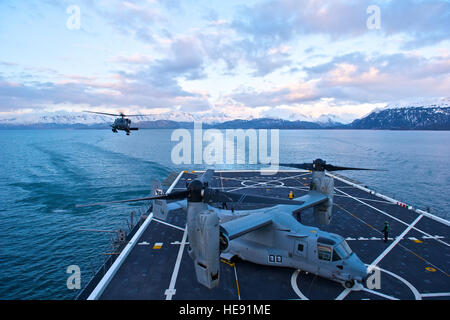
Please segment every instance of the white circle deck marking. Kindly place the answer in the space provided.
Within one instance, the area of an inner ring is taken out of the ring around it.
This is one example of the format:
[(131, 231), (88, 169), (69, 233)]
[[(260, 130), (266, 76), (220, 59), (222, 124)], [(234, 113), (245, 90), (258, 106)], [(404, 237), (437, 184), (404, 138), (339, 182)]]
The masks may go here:
[(283, 187), (284, 185), (284, 183), (280, 181), (276, 180), (272, 181), (261, 182), (257, 182), (252, 180), (245, 180), (241, 182), (241, 185), (248, 188), (263, 187), (263, 188), (270, 187)]
[(300, 298), (300, 299), (305, 300), (310, 300), (304, 295), (303, 294), (298, 287), (297, 283), (297, 279), (298, 275), (299, 274), (301, 270), (297, 269), (298, 270), (295, 270), (291, 277), (291, 285), (294, 291)]
[[(405, 284), (412, 292), (416, 300), (422, 300), (422, 296), (413, 285), (403, 278), (396, 274), (382, 268), (378, 267), (381, 271), (386, 273), (399, 280)], [(301, 270), (297, 269), (293, 273), (291, 277), (291, 285), (295, 293), (303, 300), (309, 300), (301, 291), (298, 286), (297, 281), (298, 276)], [(367, 292), (381, 296), (388, 297), (395, 299), (397, 298), (381, 293), (377, 292), (371, 292), (374, 290), (366, 290), (365, 290), (365, 286), (363, 290)], [(356, 287), (356, 290), (354, 289), (347, 289), (345, 290), (353, 291), (360, 291), (361, 287)]]

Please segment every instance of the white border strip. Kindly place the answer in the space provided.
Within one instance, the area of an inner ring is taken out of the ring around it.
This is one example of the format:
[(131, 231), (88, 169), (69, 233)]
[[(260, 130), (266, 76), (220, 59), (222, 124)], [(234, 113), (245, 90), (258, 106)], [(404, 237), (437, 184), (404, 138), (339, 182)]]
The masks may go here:
[(151, 221), (153, 216), (152, 212), (146, 219), (143, 225), (139, 229), (123, 250), (105, 275), (97, 285), (95, 289), (91, 293), (87, 299), (88, 300), (95, 300), (99, 299), (101, 295), (104, 291), (120, 267), (131, 251), (135, 244), (139, 239), (143, 232), (144, 232)]
[(181, 171), (177, 177), (169, 188), (166, 192), (166, 194), (169, 194), (173, 189), (180, 179), (181, 177), (184, 173), (184, 171)]
[(178, 253), (177, 258), (171, 278), (170, 284), (168, 290), (167, 288), (165, 292), (166, 298), (166, 300), (172, 300), (172, 296), (175, 295), (176, 291), (175, 286), (177, 278), (179, 271), (181, 261), (184, 251), (184, 249), (186, 242), (188, 232), (187, 231), (187, 227), (186, 225), (181, 243)]
[[(143, 224), (132, 238), (125, 247), (120, 254), (108, 271), (88, 297), (87, 300), (95, 300), (99, 299), (101, 295), (104, 291), (127, 257), (135, 245), (138, 241), (143, 232), (145, 231), (152, 220), (153, 216), (153, 211), (146, 219)], [(176, 179), (169, 188), (165, 194), (172, 192), (171, 191), (178, 182), (184, 172), (183, 171), (179, 173)]]
[(443, 297), (450, 296), (450, 292), (445, 292), (441, 293), (425, 293), (420, 295), (425, 298), (430, 297)]

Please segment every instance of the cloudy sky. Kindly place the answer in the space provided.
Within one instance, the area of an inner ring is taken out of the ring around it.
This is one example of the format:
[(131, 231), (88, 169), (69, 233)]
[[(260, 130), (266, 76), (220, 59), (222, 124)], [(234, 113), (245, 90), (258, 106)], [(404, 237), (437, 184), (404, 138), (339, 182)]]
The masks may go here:
[(223, 115), (230, 118), (273, 117), (296, 119), (332, 114), (348, 120), (365, 115), (375, 108), (406, 100), (448, 97), (450, 92), (450, 2), (442, 0), (417, 1), (407, 0), (388, 1), (290, 0), (270, 1), (128, 0), (71, 0), (65, 1), (35, 0), (19, 1), (0, 0), (0, 115), (53, 110), (79, 111), (84, 110), (135, 112), (147, 113), (186, 112), (200, 116)]

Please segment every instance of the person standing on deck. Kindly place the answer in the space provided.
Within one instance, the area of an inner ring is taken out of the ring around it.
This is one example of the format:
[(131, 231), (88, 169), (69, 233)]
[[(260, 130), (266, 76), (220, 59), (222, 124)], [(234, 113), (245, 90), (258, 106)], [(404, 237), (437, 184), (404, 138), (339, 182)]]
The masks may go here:
[(388, 241), (389, 225), (387, 221), (385, 221), (383, 230), (382, 231), (384, 234), (384, 242), (387, 242)]

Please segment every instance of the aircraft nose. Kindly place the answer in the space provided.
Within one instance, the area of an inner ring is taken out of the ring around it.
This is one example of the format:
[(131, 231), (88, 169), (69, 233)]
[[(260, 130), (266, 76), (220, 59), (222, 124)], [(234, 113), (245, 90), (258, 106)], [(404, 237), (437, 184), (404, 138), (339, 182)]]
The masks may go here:
[(365, 282), (367, 278), (368, 274), (367, 273), (367, 268), (363, 263), (360, 265), (359, 272), (360, 274), (363, 282)]
[(352, 255), (350, 258), (352, 267), (355, 277), (356, 278), (362, 281), (367, 277), (367, 268), (363, 262), (359, 259), (356, 254), (352, 254)]

